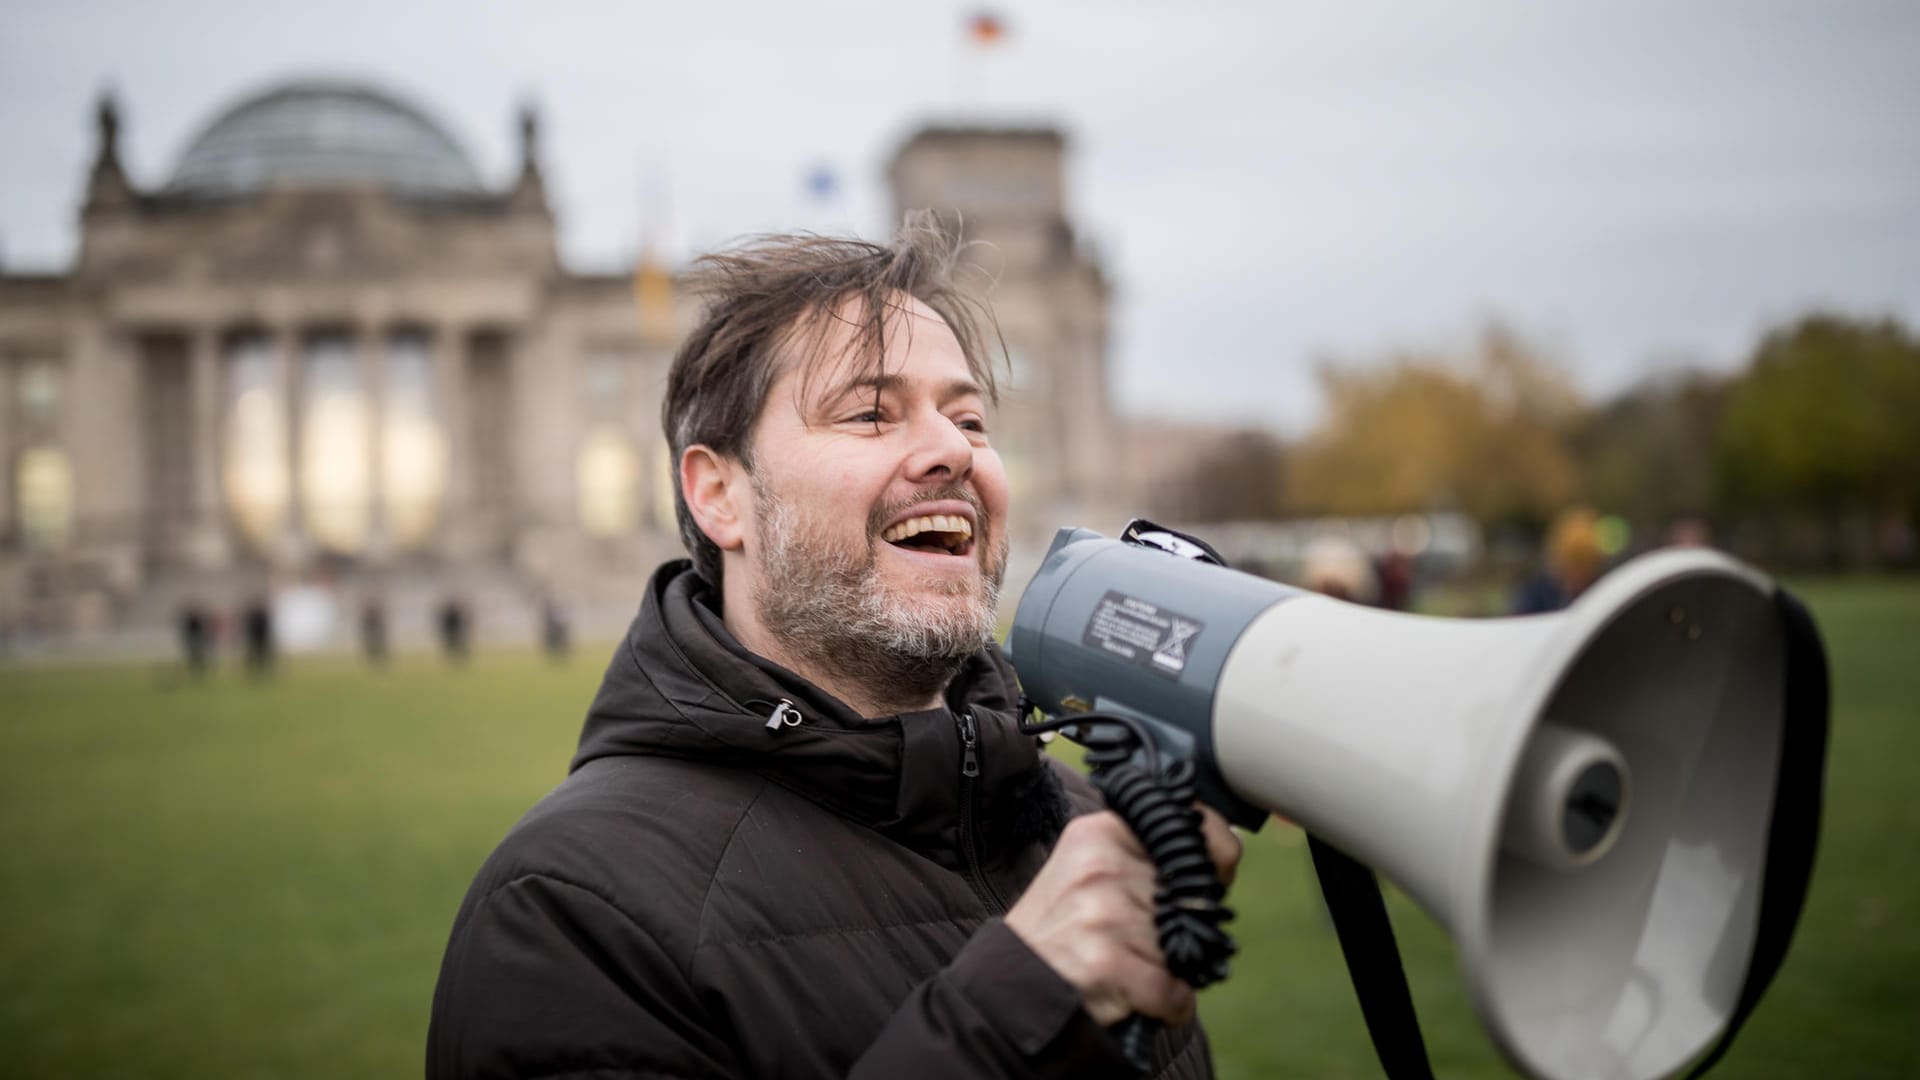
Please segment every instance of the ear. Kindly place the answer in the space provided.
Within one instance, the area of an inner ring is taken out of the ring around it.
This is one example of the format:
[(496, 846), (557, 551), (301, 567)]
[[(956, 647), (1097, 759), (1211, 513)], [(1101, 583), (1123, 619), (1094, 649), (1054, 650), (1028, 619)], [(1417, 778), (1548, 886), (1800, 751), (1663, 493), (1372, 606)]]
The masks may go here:
[(743, 549), (747, 524), (750, 520), (749, 485), (745, 470), (740, 463), (721, 455), (704, 445), (695, 444), (684, 451), (679, 462), (679, 477), (682, 491), (691, 515), (704, 534), (723, 552)]

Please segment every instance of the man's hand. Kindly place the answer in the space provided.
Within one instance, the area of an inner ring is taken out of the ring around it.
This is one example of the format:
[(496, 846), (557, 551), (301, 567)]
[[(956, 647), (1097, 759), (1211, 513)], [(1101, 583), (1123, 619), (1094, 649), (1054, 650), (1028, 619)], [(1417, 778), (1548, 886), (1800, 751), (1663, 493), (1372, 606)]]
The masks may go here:
[[(1173, 1024), (1185, 1023), (1194, 1012), (1194, 990), (1167, 972), (1153, 919), (1156, 870), (1138, 841), (1121, 819), (1110, 812), (1078, 817), (1067, 825), (1049, 859), (1005, 919), (1006, 925), (1080, 993), (1093, 1020), (1108, 1026), (1135, 1012)], [(1241, 852), (1240, 842), (1220, 815), (1201, 806), (1203, 828), (1209, 852), (1224, 882), (1231, 883)]]

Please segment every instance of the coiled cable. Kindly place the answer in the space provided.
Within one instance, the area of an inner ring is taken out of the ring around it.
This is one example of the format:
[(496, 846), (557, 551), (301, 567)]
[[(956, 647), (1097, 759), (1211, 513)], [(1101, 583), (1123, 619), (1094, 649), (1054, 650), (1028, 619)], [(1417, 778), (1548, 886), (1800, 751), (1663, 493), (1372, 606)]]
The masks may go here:
[[(1022, 733), (1034, 734), (1071, 728), (1070, 736), (1086, 747), (1090, 778), (1107, 803), (1139, 839), (1156, 868), (1155, 921), (1168, 971), (1197, 991), (1225, 978), (1236, 945), (1221, 925), (1234, 915), (1222, 902), (1226, 890), (1208, 853), (1199, 811), (1194, 807), (1196, 769), (1191, 760), (1178, 760), (1162, 768), (1157, 745), (1136, 718), (1117, 714), (1087, 713), (1020, 724)], [(1158, 1022), (1135, 1013), (1113, 1029), (1127, 1058), (1142, 1072), (1147, 1068)], [(1032, 715), (1031, 708), (1022, 708), (1022, 718)]]

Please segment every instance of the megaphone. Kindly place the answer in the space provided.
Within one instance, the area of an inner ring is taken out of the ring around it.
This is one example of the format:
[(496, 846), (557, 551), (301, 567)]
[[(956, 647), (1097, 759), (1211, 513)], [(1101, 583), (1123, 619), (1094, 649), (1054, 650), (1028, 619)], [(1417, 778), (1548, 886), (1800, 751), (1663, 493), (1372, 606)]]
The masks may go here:
[(1622, 564), (1561, 613), (1470, 621), (1389, 613), (1312, 594), (1192, 558), (1193, 538), (1130, 528), (1126, 543), (1083, 529), (1062, 529), (1020, 602), (1008, 644), (1026, 696), (1046, 714), (1116, 714), (1138, 718), (1164, 748), (1195, 762), (1199, 796), (1245, 826), (1277, 813), (1395, 881), (1451, 933), (1481, 1023), (1514, 1067), (1537, 1077), (1663, 1077), (1716, 1054), (1779, 964), (1804, 895), (1818, 813), (1827, 702), (1824, 653), (1805, 610), (1760, 572), (1713, 550), (1665, 550)]

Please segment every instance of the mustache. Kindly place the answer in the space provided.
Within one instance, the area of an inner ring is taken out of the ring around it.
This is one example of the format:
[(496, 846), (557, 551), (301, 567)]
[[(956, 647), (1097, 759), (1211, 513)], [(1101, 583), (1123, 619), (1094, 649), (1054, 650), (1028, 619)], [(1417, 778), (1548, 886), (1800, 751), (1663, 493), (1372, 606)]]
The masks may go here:
[(969, 488), (960, 484), (951, 484), (922, 492), (912, 497), (878, 506), (869, 514), (868, 531), (870, 536), (875, 536), (894, 518), (915, 506), (935, 501), (963, 501), (973, 509), (977, 543), (985, 534), (988, 527), (987, 515), (982, 500)]

